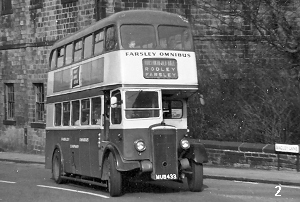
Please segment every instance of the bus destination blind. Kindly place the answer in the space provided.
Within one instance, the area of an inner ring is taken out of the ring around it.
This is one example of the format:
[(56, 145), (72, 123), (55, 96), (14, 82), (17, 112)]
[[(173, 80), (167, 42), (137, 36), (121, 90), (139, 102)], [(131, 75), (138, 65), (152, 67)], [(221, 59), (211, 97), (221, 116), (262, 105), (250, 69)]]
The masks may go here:
[(143, 74), (145, 79), (178, 79), (177, 62), (175, 59), (170, 59), (150, 58), (145, 58), (147, 59), (143, 59)]

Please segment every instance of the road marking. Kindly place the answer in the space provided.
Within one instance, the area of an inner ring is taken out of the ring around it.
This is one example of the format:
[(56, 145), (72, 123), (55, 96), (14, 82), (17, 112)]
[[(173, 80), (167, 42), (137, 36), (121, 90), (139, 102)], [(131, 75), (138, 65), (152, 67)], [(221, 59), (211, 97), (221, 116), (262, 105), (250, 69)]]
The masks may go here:
[(0, 182), (5, 183), (13, 184), (17, 182), (5, 181), (0, 180)]
[[(300, 189), (300, 187), (295, 186), (291, 186), (283, 185), (279, 184), (280, 187), (291, 188), (296, 189)], [(244, 183), (253, 184), (258, 184), (260, 183), (254, 182), (239, 181), (235, 180), (234, 182)]]
[(234, 182), (237, 182), (251, 184), (260, 184), (256, 182), (251, 182), (243, 181), (239, 181), (235, 180)]
[(39, 187), (54, 189), (60, 190), (73, 192), (86, 194), (100, 197), (105, 198), (110, 198), (110, 197), (103, 195), (97, 194), (90, 192), (81, 191), (72, 189), (61, 188), (59, 187), (48, 186), (42, 185), (36, 185)]
[(293, 186), (279, 185), (279, 186), (287, 188), (300, 189), (300, 187)]

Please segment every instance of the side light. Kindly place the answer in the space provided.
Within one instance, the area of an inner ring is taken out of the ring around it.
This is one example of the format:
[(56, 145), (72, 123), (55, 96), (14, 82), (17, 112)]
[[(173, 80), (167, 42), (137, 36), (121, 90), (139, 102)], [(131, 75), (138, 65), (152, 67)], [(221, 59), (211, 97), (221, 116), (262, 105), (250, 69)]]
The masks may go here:
[(138, 152), (142, 152), (146, 150), (146, 146), (144, 141), (140, 139), (141, 140), (136, 140), (134, 143), (135, 148)]
[(101, 133), (99, 133), (98, 136), (98, 147), (100, 147), (101, 143)]
[(180, 142), (181, 146), (183, 149), (187, 149), (190, 148), (190, 144), (188, 140), (186, 139), (182, 139)]

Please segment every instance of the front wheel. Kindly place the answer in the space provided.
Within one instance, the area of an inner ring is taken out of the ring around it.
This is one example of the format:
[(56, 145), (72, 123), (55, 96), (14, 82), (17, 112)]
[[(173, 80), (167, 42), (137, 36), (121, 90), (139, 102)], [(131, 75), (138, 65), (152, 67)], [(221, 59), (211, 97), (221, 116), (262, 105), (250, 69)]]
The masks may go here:
[(109, 171), (108, 178), (109, 176), (108, 183), (108, 187), (110, 195), (113, 197), (122, 195), (122, 176), (121, 172), (119, 172), (116, 168), (116, 161), (114, 155), (111, 153), (110, 152), (108, 159), (109, 164), (109, 168), (108, 173)]
[(194, 192), (198, 192), (202, 191), (203, 185), (203, 164), (198, 164), (191, 160), (190, 163), (191, 168), (190, 172), (191, 171), (187, 176), (187, 180), (190, 191)]
[(60, 184), (64, 182), (61, 176), (62, 176), (62, 171), (63, 173), (62, 168), (61, 157), (61, 153), (59, 149), (56, 149), (54, 152), (52, 160), (52, 177), (57, 184)]

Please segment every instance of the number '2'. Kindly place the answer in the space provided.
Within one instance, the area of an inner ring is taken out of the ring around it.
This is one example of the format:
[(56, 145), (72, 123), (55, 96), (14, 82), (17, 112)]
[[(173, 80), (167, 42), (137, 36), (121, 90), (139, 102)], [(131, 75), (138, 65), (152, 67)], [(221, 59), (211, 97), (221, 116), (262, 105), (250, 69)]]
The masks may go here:
[(274, 188), (278, 188), (278, 190), (275, 195), (276, 196), (282, 196), (280, 195), (279, 194), (281, 190), (281, 186), (277, 186)]

